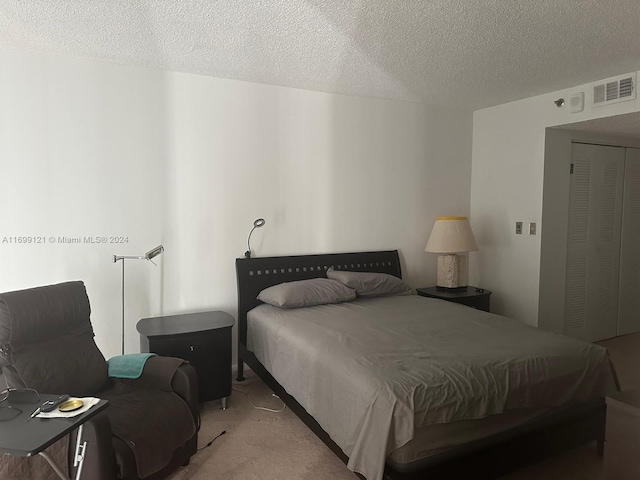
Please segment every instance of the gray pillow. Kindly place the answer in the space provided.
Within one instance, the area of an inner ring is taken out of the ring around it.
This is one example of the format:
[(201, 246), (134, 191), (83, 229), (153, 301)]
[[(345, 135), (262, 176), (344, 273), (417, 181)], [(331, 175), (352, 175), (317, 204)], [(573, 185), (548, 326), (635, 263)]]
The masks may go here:
[(353, 300), (356, 298), (356, 292), (352, 289), (347, 287), (338, 281), (325, 278), (314, 278), (312, 279), (283, 283), (266, 288), (259, 293), (257, 299), (267, 304), (283, 308), (298, 308), (316, 305), (336, 303)]
[(358, 296), (366, 297), (392, 295), (405, 295), (416, 294), (415, 290), (404, 282), (399, 278), (389, 274), (373, 272), (357, 272), (333, 270), (331, 267), (327, 272), (327, 277), (339, 281), (349, 288), (355, 289)]

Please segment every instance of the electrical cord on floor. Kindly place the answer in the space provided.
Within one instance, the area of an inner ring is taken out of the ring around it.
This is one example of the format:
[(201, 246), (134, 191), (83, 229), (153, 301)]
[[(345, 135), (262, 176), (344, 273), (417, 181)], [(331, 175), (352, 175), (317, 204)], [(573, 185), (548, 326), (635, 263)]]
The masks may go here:
[[(236, 386), (233, 386), (232, 388), (247, 397), (251, 405), (256, 409), (274, 413), (280, 413), (286, 409), (286, 405), (283, 401), (283, 405), (281, 409), (273, 409), (265, 407), (255, 405), (252, 400), (248, 392), (244, 391)], [(271, 393), (273, 397), (280, 399), (280, 397), (274, 393)]]
[(200, 448), (197, 449), (197, 452), (212, 445), (215, 440), (221, 436), (225, 434), (226, 434), (226, 430), (223, 430), (222, 432), (215, 437), (208, 443), (204, 446)]

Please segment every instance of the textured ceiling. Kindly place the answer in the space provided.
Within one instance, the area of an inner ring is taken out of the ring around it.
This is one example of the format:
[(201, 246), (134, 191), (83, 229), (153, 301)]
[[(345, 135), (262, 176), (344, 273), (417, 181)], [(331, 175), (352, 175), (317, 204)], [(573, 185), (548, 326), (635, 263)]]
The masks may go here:
[(640, 69), (640, 43), (638, 35), (640, 0), (627, 0), (281, 0), (0, 0), (0, 48), (24, 51), (48, 52), (95, 58), (112, 62), (336, 93), (414, 101), (473, 110), (573, 86)]

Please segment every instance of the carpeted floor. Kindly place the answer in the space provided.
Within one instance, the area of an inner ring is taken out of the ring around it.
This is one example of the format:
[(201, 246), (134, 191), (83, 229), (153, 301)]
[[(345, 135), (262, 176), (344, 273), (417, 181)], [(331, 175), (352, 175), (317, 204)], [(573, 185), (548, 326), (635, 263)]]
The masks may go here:
[[(281, 408), (282, 402), (272, 396), (270, 391), (259, 378), (248, 371), (246, 382), (235, 383), (228, 410), (221, 411), (219, 401), (206, 402), (202, 407), (202, 425), (199, 435), (199, 448), (203, 447), (224, 429), (225, 434), (216, 439), (212, 445), (201, 450), (191, 460), (189, 465), (180, 469), (171, 476), (169, 480), (210, 480), (214, 479), (235, 480), (271, 479), (312, 480), (353, 480), (357, 478), (289, 409), (276, 413), (254, 409), (248, 398), (239, 391), (248, 392), (254, 404), (276, 410)], [(594, 443), (536, 464), (501, 478), (501, 480), (603, 480), (602, 458), (597, 456)], [(640, 360), (640, 334), (633, 334), (605, 341), (600, 343), (609, 349), (623, 389), (640, 386), (640, 376), (635, 373)]]
[[(206, 402), (201, 412), (202, 426), (199, 435), (199, 449), (223, 431), (227, 432), (215, 440), (212, 445), (201, 450), (191, 460), (189, 465), (180, 469), (172, 476), (170, 480), (209, 480), (213, 479), (238, 480), (270, 479), (313, 480), (329, 479), (342, 480), (353, 480), (357, 478), (288, 408), (278, 414), (256, 409), (251, 405), (250, 400), (256, 405), (277, 410), (282, 408), (283, 402), (272, 396), (271, 392), (261, 380), (249, 371), (244, 382), (235, 383), (227, 410), (221, 410), (219, 401)], [(240, 393), (237, 389), (250, 393), (250, 399)]]

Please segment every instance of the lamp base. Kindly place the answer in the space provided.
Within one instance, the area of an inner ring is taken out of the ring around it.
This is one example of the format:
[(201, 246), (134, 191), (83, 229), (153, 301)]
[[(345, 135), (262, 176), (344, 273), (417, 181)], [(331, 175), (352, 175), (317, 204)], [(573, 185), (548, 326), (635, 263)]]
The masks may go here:
[(466, 256), (453, 254), (451, 254), (438, 256), (437, 269), (437, 287), (444, 288), (449, 288), (453, 289), (467, 286), (468, 280)]

